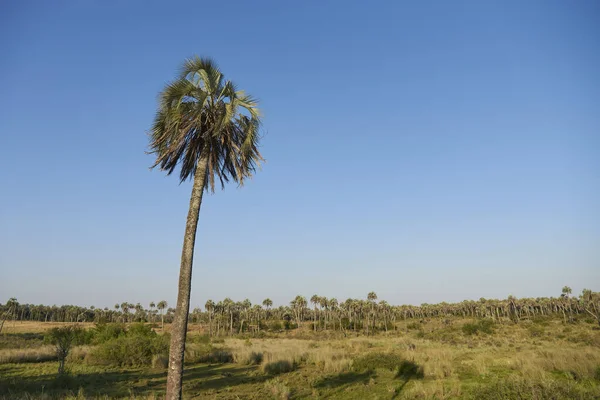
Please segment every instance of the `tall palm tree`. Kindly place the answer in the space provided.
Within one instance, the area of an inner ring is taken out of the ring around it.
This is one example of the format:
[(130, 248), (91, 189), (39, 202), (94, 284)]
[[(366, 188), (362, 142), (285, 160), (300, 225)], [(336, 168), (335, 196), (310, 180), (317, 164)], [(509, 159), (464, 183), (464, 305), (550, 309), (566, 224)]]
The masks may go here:
[(184, 62), (178, 78), (162, 90), (158, 109), (150, 136), (150, 150), (156, 157), (154, 167), (158, 166), (169, 175), (180, 165), (180, 182), (193, 178), (193, 184), (185, 231), (180, 267), (177, 306), (172, 327), (166, 399), (181, 399), (183, 364), (191, 288), (192, 267), (196, 232), (203, 192), (209, 189), (214, 192), (216, 177), (223, 187), (230, 179), (242, 186), (246, 179), (250, 178), (263, 159), (258, 149), (260, 119), (256, 100), (237, 89), (231, 81), (227, 81), (215, 63), (209, 59), (195, 57)]

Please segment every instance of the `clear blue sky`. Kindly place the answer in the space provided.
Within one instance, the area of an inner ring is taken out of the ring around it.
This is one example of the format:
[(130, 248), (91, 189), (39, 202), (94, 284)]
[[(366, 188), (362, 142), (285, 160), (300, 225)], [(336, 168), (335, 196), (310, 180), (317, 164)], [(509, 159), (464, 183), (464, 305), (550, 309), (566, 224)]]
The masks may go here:
[(565, 283), (578, 293), (585, 287), (600, 290), (600, 4), (596, 1), (506, 1), (332, 2), (243, 1), (226, 3), (139, 1), (88, 1), (4, 1), (0, 6), (0, 144), (3, 166), (0, 171), (0, 303), (15, 295), (20, 302), (108, 306), (123, 301), (147, 303), (164, 299), (174, 305), (182, 239), (191, 185), (148, 169), (153, 160), (145, 152), (158, 92), (174, 75), (183, 58), (196, 54), (214, 58), (228, 77), (261, 100), (265, 132), (262, 151), (269, 162), (246, 187), (231, 186), (205, 199), (200, 215), (191, 306), (204, 305), (206, 298), (260, 301), (268, 296), (281, 305), (296, 295), (364, 298), (370, 290), (394, 304), (524, 296), (557, 296)]

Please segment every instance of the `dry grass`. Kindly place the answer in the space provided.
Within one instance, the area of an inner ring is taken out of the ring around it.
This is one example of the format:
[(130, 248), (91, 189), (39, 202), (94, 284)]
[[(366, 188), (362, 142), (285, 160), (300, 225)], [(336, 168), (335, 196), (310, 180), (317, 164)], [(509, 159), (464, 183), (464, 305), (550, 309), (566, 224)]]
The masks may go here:
[(231, 351), (235, 362), (245, 364), (255, 364), (251, 360), (257, 358), (252, 355), (261, 354), (263, 370), (268, 365), (284, 362), (297, 366), (302, 364), (313, 365), (323, 372), (336, 373), (347, 371), (352, 363), (351, 357), (359, 352), (345, 346), (340, 346), (339, 342), (320, 342), (295, 339), (268, 339), (256, 340), (249, 342), (237, 339), (229, 339), (222, 345)]
[(44, 346), (42, 347), (34, 348), (12, 349), (4, 349), (0, 350), (0, 364), (13, 363), (43, 362), (57, 360), (56, 352), (53, 346)]
[[(58, 327), (71, 326), (76, 324), (75, 323), (59, 322), (50, 322), (28, 321), (7, 321), (4, 326), (2, 330), (2, 334), (17, 333), (43, 333), (53, 328)], [(87, 329), (95, 326), (95, 324), (90, 322), (80, 322), (75, 325)]]

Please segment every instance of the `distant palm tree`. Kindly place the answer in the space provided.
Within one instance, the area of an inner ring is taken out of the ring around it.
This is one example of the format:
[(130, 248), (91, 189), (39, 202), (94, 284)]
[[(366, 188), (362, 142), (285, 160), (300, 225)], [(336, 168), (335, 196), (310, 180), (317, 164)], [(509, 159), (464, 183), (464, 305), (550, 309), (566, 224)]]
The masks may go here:
[(316, 294), (311, 297), (310, 301), (313, 305), (314, 309), (314, 315), (313, 322), (314, 320), (313, 326), (315, 333), (317, 329), (317, 304), (320, 304), (321, 300), (321, 298), (317, 295)]
[(369, 335), (370, 314), (373, 314), (374, 308), (376, 304), (375, 301), (377, 300), (377, 296), (375, 292), (371, 292), (367, 294), (367, 299), (370, 305), (369, 309), (367, 312), (367, 335)]
[(126, 302), (123, 302), (121, 305), (121, 309), (123, 313), (123, 316), (124, 322), (128, 322), (128, 317), (130, 306), (130, 304)]
[(265, 309), (265, 319), (268, 319), (269, 317), (269, 311), (273, 304), (272, 300), (269, 298), (267, 298), (263, 300), (262, 304)]
[(164, 310), (167, 308), (168, 304), (165, 300), (161, 300), (163, 301), (159, 301), (157, 305), (157, 309), (160, 311), (161, 317), (161, 329), (164, 333)]
[(271, 306), (272, 308), (273, 303), (271, 299), (267, 298), (264, 301), (263, 299), (262, 305), (268, 310)]
[(307, 305), (307, 303), (306, 298), (300, 295), (297, 295), (290, 303), (291, 306), (295, 316), (297, 326), (300, 328), (301, 322), (303, 319), (304, 311)]
[(151, 318), (151, 321), (153, 324), (154, 320), (154, 309), (156, 306), (154, 302), (152, 300), (149, 305), (150, 312), (149, 314)]
[(212, 334), (212, 315), (214, 311), (215, 303), (211, 300), (209, 299), (205, 304), (205, 308), (208, 314), (209, 320), (209, 335), (211, 338)]
[(185, 232), (180, 268), (176, 314), (172, 325), (166, 399), (181, 399), (184, 355), (190, 299), (193, 257), (197, 225), (203, 192), (209, 189), (214, 192), (215, 176), (222, 186), (231, 179), (241, 185), (250, 177), (263, 159), (258, 149), (260, 119), (256, 100), (237, 89), (231, 81), (226, 81), (213, 60), (196, 57), (185, 61), (177, 80), (167, 85), (161, 94), (160, 104), (154, 122), (150, 139), (151, 152), (156, 155), (156, 166), (170, 174), (180, 165), (179, 181), (194, 179)]

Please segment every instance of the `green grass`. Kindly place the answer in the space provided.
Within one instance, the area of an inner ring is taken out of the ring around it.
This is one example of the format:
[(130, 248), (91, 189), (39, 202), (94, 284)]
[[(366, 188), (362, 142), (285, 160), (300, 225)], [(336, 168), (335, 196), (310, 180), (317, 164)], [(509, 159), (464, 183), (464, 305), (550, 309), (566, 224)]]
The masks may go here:
[[(584, 321), (565, 325), (559, 318), (490, 325), (476, 320), (456, 319), (450, 324), (433, 319), (418, 324), (419, 329), (400, 325), (395, 332), (367, 337), (355, 335), (343, 336), (314, 334), (308, 329), (293, 336), (284, 331), (279, 337), (251, 338), (223, 338), (215, 340), (193, 333), (188, 340), (184, 381), (185, 398), (212, 399), (369, 399), (373, 398), (386, 399), (592, 399), (600, 396), (600, 332)], [(103, 344), (75, 348), (67, 362), (69, 375), (57, 377), (57, 361), (37, 362), (30, 359), (20, 363), (18, 355), (0, 364), (0, 399), (96, 398), (101, 399), (158, 399), (165, 394), (166, 372), (164, 362), (154, 359), (151, 365), (139, 366), (98, 365), (89, 355)], [(0, 357), (25, 351), (30, 355), (47, 350), (39, 335), (20, 334), (1, 336)]]

